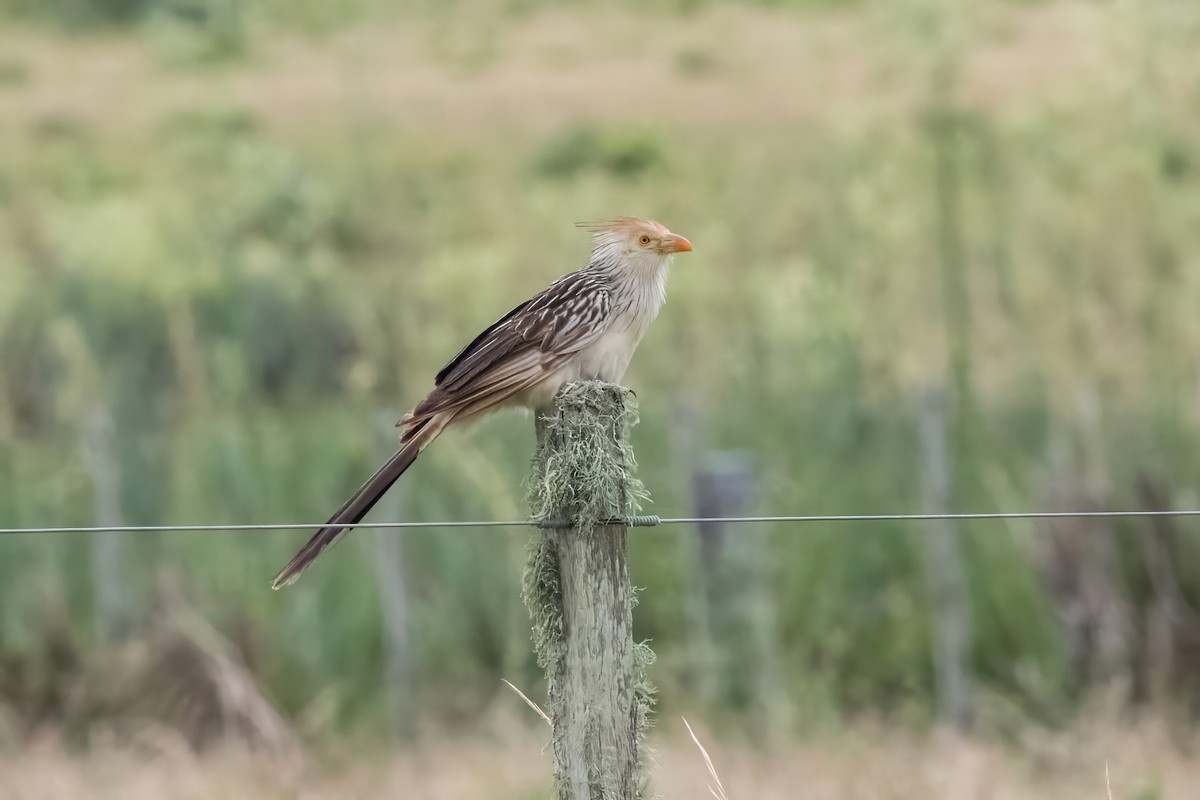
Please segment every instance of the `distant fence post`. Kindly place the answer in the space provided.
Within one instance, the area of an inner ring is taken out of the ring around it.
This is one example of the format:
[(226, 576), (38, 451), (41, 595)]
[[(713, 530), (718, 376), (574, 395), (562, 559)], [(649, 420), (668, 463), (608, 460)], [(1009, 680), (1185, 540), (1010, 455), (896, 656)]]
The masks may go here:
[(627, 569), (627, 526), (623, 520), (632, 502), (644, 493), (633, 476), (634, 461), (627, 434), (637, 417), (631, 393), (622, 387), (598, 382), (580, 382), (564, 386), (549, 413), (540, 412), (536, 421), (538, 442), (530, 485), (531, 517), (545, 525), (534, 540), (524, 578), (524, 595), (533, 623), (534, 646), (548, 681), (547, 712), (551, 720), (556, 800), (636, 800), (643, 796), (645, 762), (642, 741), (653, 697), (644, 675), (654, 656), (646, 645), (633, 643), (632, 632), (633, 593)]
[[(963, 732), (970, 722), (969, 662), (971, 643), (971, 608), (960, 544), (952, 520), (931, 520), (923, 537), (926, 562), (926, 576), (933, 604), (934, 622), (933, 651), (939, 721)], [(927, 514), (946, 514), (950, 511), (951, 470), (947, 432), (945, 391), (930, 387), (920, 396), (919, 433), (924, 504)]]
[[(714, 642), (713, 591), (704, 539), (688, 526), (680, 526), (676, 535), (683, 582), (682, 615), (685, 622), (688, 651), (687, 666), (702, 704), (710, 709), (716, 707), (720, 673)], [(695, 392), (681, 392), (674, 405), (671, 421), (672, 468), (681, 479), (683, 492), (693, 497), (693, 509), (698, 517), (708, 515), (700, 512), (695, 471), (704, 447), (701, 437), (703, 414)]]
[[(97, 637), (110, 642), (125, 634), (129, 621), (128, 575), (124, 573), (123, 533), (109, 530), (96, 533), (90, 538), (93, 606)], [(83, 461), (91, 483), (95, 525), (101, 526), (118, 526), (123, 524), (120, 493), (120, 465), (115, 453), (115, 435), (113, 419), (104, 406), (96, 406), (86, 414), (84, 430)]]
[(758, 482), (748, 455), (740, 452), (710, 452), (692, 469), (694, 516), (710, 520), (697, 525), (699, 564), (697, 568), (707, 592), (700, 598), (716, 638), (723, 643), (721, 660), (712, 665), (718, 669), (721, 700), (727, 703), (747, 705), (752, 711), (750, 732), (760, 738), (778, 735), (788, 724), (788, 705), (778, 685), (781, 677), (777, 656), (770, 541), (766, 533), (753, 534), (721, 518), (744, 516), (753, 505)]

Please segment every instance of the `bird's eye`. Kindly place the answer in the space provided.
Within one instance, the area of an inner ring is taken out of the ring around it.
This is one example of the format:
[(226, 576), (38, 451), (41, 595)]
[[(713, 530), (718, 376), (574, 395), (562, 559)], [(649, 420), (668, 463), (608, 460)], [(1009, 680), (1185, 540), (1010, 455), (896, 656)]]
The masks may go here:
[(639, 236), (639, 244), (643, 246), (647, 246), (650, 242), (650, 237), (646, 235)]

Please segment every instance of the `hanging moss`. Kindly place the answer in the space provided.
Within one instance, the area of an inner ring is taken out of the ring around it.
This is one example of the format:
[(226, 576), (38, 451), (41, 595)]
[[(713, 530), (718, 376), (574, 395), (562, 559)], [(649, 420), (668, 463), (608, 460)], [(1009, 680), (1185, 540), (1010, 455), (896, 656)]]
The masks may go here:
[(614, 517), (637, 513), (648, 495), (642, 482), (633, 475), (637, 465), (629, 439), (629, 431), (638, 421), (636, 397), (630, 390), (616, 386), (617, 392), (602, 391), (612, 386), (595, 380), (568, 384), (555, 399), (557, 414), (540, 417), (539, 442), (534, 458), (527, 500), (534, 522), (549, 522), (556, 513), (565, 512), (569, 518), (565, 521), (581, 530)]
[[(568, 674), (561, 548), (574, 551), (573, 539), (591, 537), (598, 525), (634, 513), (648, 496), (641, 482), (632, 475), (637, 465), (627, 435), (638, 418), (633, 394), (626, 389), (599, 382), (581, 382), (565, 386), (556, 399), (555, 412), (538, 419), (538, 443), (529, 485), (528, 501), (534, 521), (558, 523), (556, 528), (541, 530), (532, 541), (523, 580), (523, 595), (532, 620), (532, 638), (539, 665), (545, 670), (550, 697), (549, 712), (556, 721), (556, 754), (560, 734), (556, 716), (563, 707), (560, 692), (579, 678)], [(648, 776), (645, 740), (656, 693), (646, 676), (656, 656), (645, 642), (632, 645), (630, 682), (636, 762), (631, 773), (639, 797), (648, 796)], [(593, 797), (604, 798), (615, 779), (597, 760), (589, 760), (589, 768), (600, 772), (587, 778)], [(628, 587), (627, 610), (637, 605), (634, 590)], [(557, 776), (560, 796), (567, 791), (561, 775)], [(613, 613), (629, 613), (618, 604)], [(580, 580), (578, 560), (573, 579)]]

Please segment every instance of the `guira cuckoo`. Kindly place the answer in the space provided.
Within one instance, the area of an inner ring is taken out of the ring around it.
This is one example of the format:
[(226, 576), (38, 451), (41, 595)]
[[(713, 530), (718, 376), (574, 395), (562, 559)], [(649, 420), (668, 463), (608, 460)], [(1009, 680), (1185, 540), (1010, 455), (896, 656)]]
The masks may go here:
[(553, 282), (547, 289), (510, 311), (466, 346), (436, 375), (434, 389), (396, 424), (401, 428), (398, 451), (369, 478), (328, 520), (273, 579), (274, 589), (290, 584), (332, 543), (363, 517), (434, 439), (449, 427), (462, 424), (501, 408), (517, 406), (540, 410), (548, 407), (561, 385), (581, 379), (620, 383), (635, 349), (665, 301), (666, 279), (674, 254), (693, 250), (691, 242), (654, 221), (626, 217), (587, 226), (593, 233), (593, 246), (588, 265)]

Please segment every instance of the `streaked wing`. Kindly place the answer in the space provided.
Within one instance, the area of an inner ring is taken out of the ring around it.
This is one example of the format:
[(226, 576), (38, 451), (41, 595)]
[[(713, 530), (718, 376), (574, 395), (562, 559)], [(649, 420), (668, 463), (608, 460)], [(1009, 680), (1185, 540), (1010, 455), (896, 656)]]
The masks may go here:
[(530, 300), (519, 305), (513, 309), (478, 335), (474, 340), (467, 345), (436, 374), (435, 381), (435, 386), (440, 386), (447, 376), (464, 365), (464, 362), (470, 361), (498, 330), (508, 325), (513, 318), (526, 310), (534, 300)]
[(483, 373), (495, 371), (506, 361), (533, 351), (549, 355), (577, 352), (603, 330), (610, 311), (609, 289), (602, 277), (580, 271), (561, 277), (543, 292), (516, 308), (478, 337), (439, 372), (434, 384), (445, 392), (453, 392), (477, 380)]
[(438, 373), (435, 390), (414, 409), (407, 421), (413, 421), (452, 407), (467, 407), (489, 397), (498, 402), (534, 384), (542, 377), (558, 368), (568, 358), (595, 340), (606, 330), (611, 309), (609, 286), (603, 276), (581, 270), (562, 277), (541, 293), (512, 311), (481, 334)]

